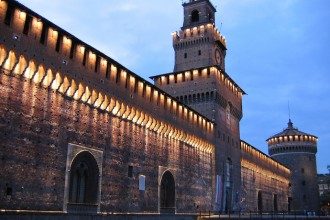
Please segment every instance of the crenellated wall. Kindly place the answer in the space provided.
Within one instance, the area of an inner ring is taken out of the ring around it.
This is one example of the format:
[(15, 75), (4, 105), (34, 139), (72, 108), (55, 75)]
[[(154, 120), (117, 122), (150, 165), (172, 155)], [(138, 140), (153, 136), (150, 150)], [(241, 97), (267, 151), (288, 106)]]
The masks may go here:
[[(15, 1), (0, 1), (0, 63), (1, 67), (0, 80), (0, 138), (1, 142), (0, 161), (0, 209), (58, 211), (67, 210), (66, 195), (70, 187), (66, 184), (75, 155), (82, 151), (99, 152), (96, 157), (98, 168), (102, 173), (100, 192), (98, 194), (98, 210), (102, 212), (160, 212), (160, 184), (163, 173), (167, 170), (173, 174), (175, 182), (175, 206), (177, 212), (196, 212), (200, 209), (209, 210), (213, 201), (214, 177), (214, 123), (194, 110), (140, 77), (107, 56)], [(146, 191), (139, 190), (139, 178), (142, 174), (146, 179)], [(68, 149), (74, 145), (78, 148), (70, 153)], [(132, 176), (128, 175), (129, 167), (133, 169)]]
[(290, 195), (291, 197), (290, 186), (291, 171), (286, 167), (255, 148), (249, 144), (241, 140), (241, 153), (242, 151), (241, 168), (242, 188), (241, 195), (241, 207), (243, 211), (262, 212), (273, 212), (288, 211), (289, 204), (288, 204)]
[[(176, 130), (171, 124), (175, 124), (181, 130), (189, 131), (203, 138), (212, 139), (213, 133), (213, 123), (187, 106), (180, 104), (177, 100), (128, 70), (108, 57), (80, 41), (51, 23), (43, 20), (32, 13), (26, 14), (27, 9), (15, 2), (10, 1), (13, 7), (19, 7), (14, 9), (10, 21), (10, 26), (2, 23), (3, 33), (0, 40), (6, 41), (5, 45), (7, 53), (2, 55), (2, 63), (17, 75), (23, 75), (44, 86), (49, 86), (74, 99), (83, 101), (119, 116), (123, 116), (126, 120), (129, 113), (137, 118), (141, 115), (139, 124), (146, 125), (150, 116), (154, 121), (152, 129), (158, 130), (163, 127), (169, 127), (168, 132)], [(27, 17), (32, 17), (29, 31), (25, 34), (22, 34)], [(44, 43), (37, 40), (45, 37)], [(156, 117), (162, 114), (162, 120)], [(3, 0), (2, 5), (7, 3)]]

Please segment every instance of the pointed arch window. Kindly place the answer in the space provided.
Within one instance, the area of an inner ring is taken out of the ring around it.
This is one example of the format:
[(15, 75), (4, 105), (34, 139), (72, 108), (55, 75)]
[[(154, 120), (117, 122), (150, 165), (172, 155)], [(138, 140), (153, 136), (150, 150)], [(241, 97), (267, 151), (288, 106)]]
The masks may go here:
[(70, 180), (69, 199), (69, 203), (78, 204), (96, 204), (98, 199), (99, 171), (97, 163), (92, 155), (88, 152), (82, 152), (77, 155), (73, 161), (72, 166), (71, 164)]

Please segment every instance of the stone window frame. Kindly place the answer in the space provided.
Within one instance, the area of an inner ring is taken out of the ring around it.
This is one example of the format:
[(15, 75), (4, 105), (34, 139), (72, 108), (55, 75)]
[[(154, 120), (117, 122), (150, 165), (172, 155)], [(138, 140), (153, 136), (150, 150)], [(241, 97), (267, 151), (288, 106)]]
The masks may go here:
[(83, 152), (88, 152), (93, 155), (93, 156), (97, 163), (99, 170), (98, 194), (97, 199), (97, 212), (100, 212), (101, 194), (102, 177), (103, 151), (75, 144), (70, 143), (68, 144), (67, 157), (66, 163), (65, 180), (64, 194), (63, 205), (63, 211), (66, 212), (68, 211), (69, 194), (70, 182), (70, 174), (71, 166), (73, 162), (77, 155)]

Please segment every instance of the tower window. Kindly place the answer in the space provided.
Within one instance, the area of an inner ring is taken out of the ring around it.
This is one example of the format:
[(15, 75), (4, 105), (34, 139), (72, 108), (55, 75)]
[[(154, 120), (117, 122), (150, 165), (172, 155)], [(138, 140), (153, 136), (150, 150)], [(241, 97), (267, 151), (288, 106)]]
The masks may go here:
[(301, 173), (305, 173), (305, 172), (304, 168), (301, 168)]
[(7, 186), (6, 189), (6, 196), (12, 196), (12, 190), (13, 192), (12, 188)]
[(305, 186), (306, 185), (306, 181), (304, 181), (306, 180), (302, 181), (302, 185)]
[(184, 57), (186, 60), (187, 56), (187, 53), (184, 53)]
[(129, 165), (131, 166), (128, 166), (128, 177), (132, 178), (133, 176), (133, 166)]
[(193, 10), (191, 14), (191, 22), (198, 22), (199, 20), (199, 11), (197, 10)]
[(199, 57), (201, 54), (201, 50), (199, 50), (198, 53)]

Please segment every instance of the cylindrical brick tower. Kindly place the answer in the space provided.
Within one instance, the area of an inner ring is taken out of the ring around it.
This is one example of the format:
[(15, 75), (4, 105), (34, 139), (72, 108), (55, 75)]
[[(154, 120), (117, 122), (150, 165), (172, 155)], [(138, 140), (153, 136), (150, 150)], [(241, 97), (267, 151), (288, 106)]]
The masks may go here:
[(293, 123), (289, 119), (288, 127), (281, 132), (267, 139), (268, 144), (269, 154), (272, 158), (287, 166), (291, 171), (291, 197), (288, 198), (288, 209), (291, 211), (305, 212), (312, 211), (319, 211), (319, 198), (317, 180), (316, 158), (317, 146), (317, 137), (313, 135), (302, 132), (293, 127)]

